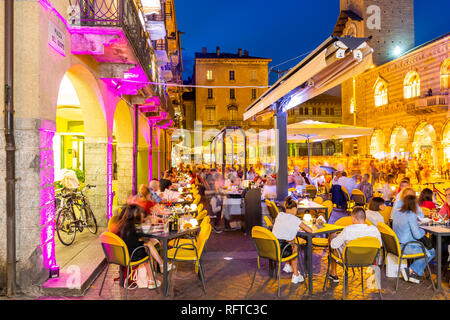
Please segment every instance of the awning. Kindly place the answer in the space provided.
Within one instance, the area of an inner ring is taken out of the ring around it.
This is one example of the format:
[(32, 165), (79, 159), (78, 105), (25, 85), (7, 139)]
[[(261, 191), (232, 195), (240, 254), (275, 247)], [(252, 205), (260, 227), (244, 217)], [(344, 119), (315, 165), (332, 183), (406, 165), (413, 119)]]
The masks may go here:
[(247, 108), (244, 114), (244, 120), (263, 114), (271, 110), (271, 105), (283, 98), (289, 98), (290, 100), (285, 107), (286, 111), (312, 98), (325, 92), (356, 75), (360, 74), (372, 66), (372, 54), (373, 50), (366, 44), (367, 38), (343, 37), (330, 37), (315, 50), (267, 90), (263, 95)]
[(142, 3), (143, 10), (146, 15), (151, 14), (160, 14), (161, 12), (161, 1), (159, 0), (141, 0), (141, 5)]

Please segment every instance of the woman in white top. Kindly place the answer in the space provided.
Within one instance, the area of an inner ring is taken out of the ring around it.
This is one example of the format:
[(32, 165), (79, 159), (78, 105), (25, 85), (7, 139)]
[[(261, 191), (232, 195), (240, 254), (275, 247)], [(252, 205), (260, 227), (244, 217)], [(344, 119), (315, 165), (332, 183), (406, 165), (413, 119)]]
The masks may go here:
[[(302, 229), (308, 232), (314, 232), (311, 228), (304, 223), (296, 216), (297, 212), (297, 203), (290, 196), (285, 199), (284, 207), (286, 212), (280, 212), (277, 216), (272, 231), (275, 236), (280, 241), (280, 250), (282, 251), (289, 243), (293, 243), (299, 230)], [(282, 270), (288, 273), (293, 272), (292, 283), (296, 283), (303, 282), (304, 280), (303, 276), (299, 274), (297, 266), (297, 258), (288, 262)], [(296, 245), (288, 247), (285, 251), (284, 257), (289, 256), (293, 251), (291, 250), (297, 250)]]
[(379, 222), (383, 222), (384, 224), (384, 218), (381, 214), (380, 212), (384, 210), (386, 207), (384, 199), (380, 197), (375, 197), (370, 200), (368, 209), (366, 212), (366, 217), (373, 225), (377, 226)]

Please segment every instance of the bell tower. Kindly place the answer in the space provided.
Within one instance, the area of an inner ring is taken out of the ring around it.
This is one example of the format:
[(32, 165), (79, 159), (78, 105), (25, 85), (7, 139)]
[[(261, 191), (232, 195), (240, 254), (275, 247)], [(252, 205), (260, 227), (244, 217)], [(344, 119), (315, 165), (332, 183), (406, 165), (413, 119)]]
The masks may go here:
[(373, 60), (376, 65), (383, 64), (394, 59), (403, 53), (413, 48), (415, 44), (414, 33), (414, 0), (340, 0), (341, 13), (334, 34), (339, 36), (350, 35), (361, 37), (367, 37), (372, 36), (372, 38), (368, 43), (374, 49)]

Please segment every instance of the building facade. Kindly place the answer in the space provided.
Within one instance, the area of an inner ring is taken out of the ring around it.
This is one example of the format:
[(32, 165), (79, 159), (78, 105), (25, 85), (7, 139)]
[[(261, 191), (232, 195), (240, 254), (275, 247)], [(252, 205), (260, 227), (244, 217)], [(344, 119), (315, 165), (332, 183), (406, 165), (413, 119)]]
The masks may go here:
[[(271, 59), (248, 56), (248, 51), (239, 49), (237, 53), (222, 53), (218, 46), (215, 52), (207, 52), (206, 48), (195, 55), (194, 77), (195, 89), (195, 132), (203, 131), (203, 137), (193, 138), (202, 140), (204, 149), (209, 154), (208, 141), (224, 128), (232, 126), (241, 127), (244, 131), (251, 130), (255, 132), (268, 129), (273, 127), (273, 119), (255, 119), (243, 122), (243, 115), (245, 108), (260, 96), (266, 89), (268, 85), (268, 65)], [(197, 146), (196, 153), (196, 159), (201, 151)]]
[[(164, 82), (164, 69), (168, 63), (164, 57), (168, 52), (156, 47), (156, 41), (167, 37), (165, 20), (152, 21), (152, 15), (159, 13), (166, 2), (158, 0), (124, 1), (39, 0), (30, 2), (14, 1), (14, 90), (13, 94), (15, 110), (16, 173), (15, 196), (17, 277), (16, 282), (20, 291), (27, 292), (48, 279), (50, 272), (59, 268), (55, 247), (60, 245), (55, 234), (55, 186), (61, 169), (72, 169), (77, 171), (85, 184), (96, 185), (87, 195), (99, 226), (105, 227), (115, 204), (123, 204), (139, 183), (146, 183), (163, 170), (167, 145), (164, 141), (167, 131), (173, 124), (173, 110), (165, 86), (148, 84)], [(6, 250), (9, 239), (5, 236), (0, 238), (0, 288), (5, 288), (7, 257)], [(6, 176), (5, 136), (0, 137), (0, 176)], [(0, 179), (0, 205), (5, 209), (7, 200), (5, 179)], [(0, 233), (6, 234), (6, 210), (0, 210)], [(5, 53), (4, 41), (0, 41), (0, 54), (2, 61)], [(0, 34), (4, 34), (4, 24), (0, 23)], [(0, 90), (0, 98), (5, 102), (4, 91)], [(3, 77), (0, 86), (5, 86)], [(101, 11), (108, 6), (108, 12)]]

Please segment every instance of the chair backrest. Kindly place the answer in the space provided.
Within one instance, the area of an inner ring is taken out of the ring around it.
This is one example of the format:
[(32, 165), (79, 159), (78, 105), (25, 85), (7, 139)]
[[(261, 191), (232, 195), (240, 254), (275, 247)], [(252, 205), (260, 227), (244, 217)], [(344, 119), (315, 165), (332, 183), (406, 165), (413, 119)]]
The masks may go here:
[(206, 217), (208, 213), (207, 210), (203, 210), (200, 212), (199, 213), (196, 218), (199, 222), (200, 221)]
[(274, 226), (273, 225), (273, 224), (271, 220), (266, 216), (264, 216), (264, 220), (267, 226), (268, 227)]
[(270, 215), (271, 215), (273, 221), (277, 216), (278, 214), (276, 209), (273, 206), (271, 201), (267, 200), (266, 199), (266, 204)]
[(393, 207), (389, 206), (386, 206), (384, 210), (379, 213), (383, 216), (384, 220), (384, 222), (387, 224), (389, 221), (391, 216), (392, 210)]
[(252, 229), (252, 237), (254, 241), (259, 257), (266, 258), (275, 261), (279, 261), (281, 253), (280, 252), (280, 248), (278, 240), (271, 231), (265, 228), (258, 226), (254, 226)]
[(305, 190), (309, 197), (314, 199), (315, 198), (317, 194), (317, 190), (315, 186), (313, 185), (306, 185)]
[(379, 222), (377, 226), (377, 227), (380, 232), (382, 239), (384, 247), (387, 253), (391, 253), (398, 257), (400, 256), (401, 252), (400, 244), (397, 236), (393, 230), (387, 225), (385, 223)]
[(202, 220), (200, 224), (201, 229), (205, 224), (210, 224), (210, 218), (207, 214)]
[(116, 234), (117, 230), (117, 224), (119, 221), (119, 215), (114, 215), (109, 219), (107, 228), (109, 232)]
[(318, 204), (322, 204), (324, 201), (322, 197), (316, 197), (313, 201)]
[(375, 264), (376, 259), (381, 247), (381, 243), (377, 238), (373, 237), (363, 237), (350, 241), (345, 247), (343, 253), (344, 263), (348, 266), (366, 266)]
[(207, 241), (209, 238), (211, 233), (212, 227), (210, 223), (206, 224), (205, 222), (201, 228), (199, 234), (197, 238), (197, 245), (196, 243), (197, 248), (198, 258), (200, 259), (201, 256)]
[(431, 210), (430, 209), (425, 207), (421, 207), (422, 210), (424, 214), (424, 217), (430, 217), (431, 213)]
[(129, 254), (128, 249), (124, 241), (118, 236), (113, 233), (109, 232), (103, 232), (100, 236), (100, 240), (105, 256), (109, 264), (115, 264), (126, 267), (129, 262)]
[(364, 193), (362, 191), (358, 189), (354, 189), (352, 192), (351, 196), (351, 200), (352, 200), (358, 205), (362, 205), (363, 207), (366, 203), (366, 197)]
[(194, 199), (193, 203), (197, 205), (200, 203), (201, 197), (199, 194), (197, 194)]
[(203, 204), (201, 203), (200, 202), (197, 206), (197, 211), (199, 214), (202, 210), (203, 212)]
[(351, 200), (350, 195), (347, 189), (343, 186), (341, 186), (341, 190), (342, 190), (345, 197), (347, 201), (350, 201)]
[(276, 212), (278, 214), (279, 214), (279, 210), (275, 202), (271, 200), (270, 201), (272, 206)]

